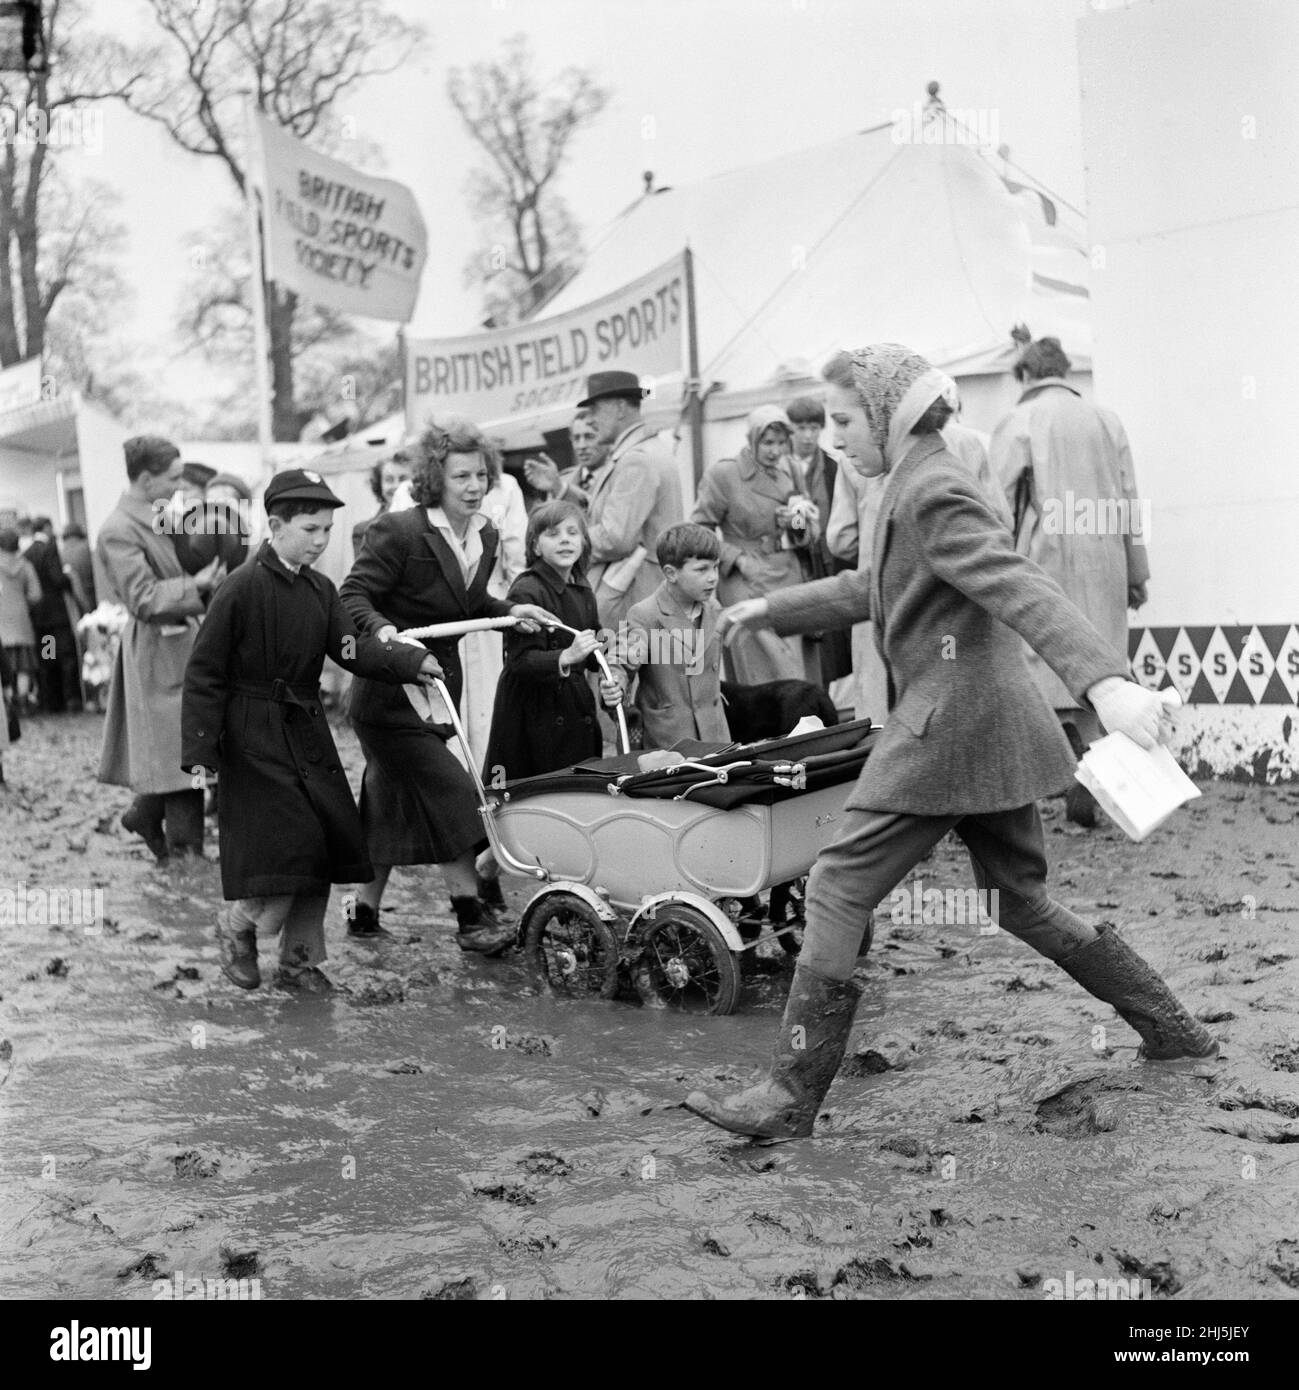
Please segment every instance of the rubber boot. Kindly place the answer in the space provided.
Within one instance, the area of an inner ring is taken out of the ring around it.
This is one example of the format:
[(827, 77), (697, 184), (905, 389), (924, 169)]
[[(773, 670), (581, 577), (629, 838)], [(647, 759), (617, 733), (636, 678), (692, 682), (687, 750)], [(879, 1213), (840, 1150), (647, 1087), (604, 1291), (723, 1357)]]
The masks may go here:
[(735, 1133), (771, 1139), (791, 1139), (811, 1136), (817, 1113), (843, 1059), (861, 990), (853, 981), (828, 980), (799, 964), (796, 969), (768, 1075), (749, 1088), (718, 1101), (703, 1092), (692, 1092), (684, 1102), (689, 1110), (710, 1122)]
[[(1066, 819), (1085, 828), (1094, 828), (1097, 822), (1098, 803), (1087, 788), (1075, 780), (1070, 785), (1065, 795)], [(1069, 742), (1075, 759), (1081, 761), (1086, 750), (1079, 729), (1071, 722), (1063, 722), (1062, 728)]]
[(1162, 978), (1118, 935), (1111, 923), (1100, 923), (1097, 939), (1060, 958), (1057, 963), (1088, 992), (1114, 1007), (1116, 1011), (1143, 1039), (1138, 1055), (1161, 1061), (1181, 1057), (1208, 1058), (1217, 1055), (1218, 1043), (1181, 1005)]
[(368, 904), (358, 900), (350, 904), (345, 910), (345, 916), (347, 923), (347, 936), (352, 939), (373, 940), (390, 938), (392, 934), (380, 925), (377, 910)]
[(147, 794), (138, 796), (120, 819), (120, 824), (130, 833), (141, 837), (158, 862), (164, 862), (168, 857), (168, 847), (163, 828), (163, 796)]
[(204, 795), (200, 789), (166, 794), (164, 801), (164, 818), (167, 849), (172, 856), (193, 855), (202, 858), (204, 831), (203, 805)]
[(459, 924), (457, 943), (462, 950), (495, 956), (508, 949), (516, 941), (516, 930), (512, 924), (501, 920), (478, 897), (452, 896), (451, 903)]
[(217, 937), (220, 953), (222, 973), (237, 987), (248, 990), (257, 988), (261, 982), (258, 960), (255, 925), (241, 923), (237, 927), (232, 920), (233, 908), (227, 903), (218, 910), (217, 923)]

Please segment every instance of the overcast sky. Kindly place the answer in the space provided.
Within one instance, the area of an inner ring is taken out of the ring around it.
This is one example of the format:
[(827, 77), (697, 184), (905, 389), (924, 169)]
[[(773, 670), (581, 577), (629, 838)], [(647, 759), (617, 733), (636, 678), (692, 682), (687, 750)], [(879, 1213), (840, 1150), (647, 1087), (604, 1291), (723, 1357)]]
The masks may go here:
[[(509, 34), (529, 34), (542, 77), (573, 63), (590, 69), (614, 94), (603, 115), (576, 143), (561, 186), (588, 242), (642, 190), (642, 170), (653, 169), (659, 184), (676, 184), (843, 136), (924, 99), (926, 82), (939, 79), (948, 107), (991, 109), (1015, 161), (1076, 207), (1085, 207), (1075, 30), (1091, 6), (1083, 0), (389, 0), (393, 10), (426, 26), (426, 53), (389, 78), (370, 83), (347, 107), (361, 134), (383, 148), (387, 175), (413, 188), (429, 228), (430, 253), (411, 333), (445, 335), (474, 331), (481, 317), (479, 298), (462, 284), (462, 266), (476, 244), (463, 189), (476, 152), (445, 95), (448, 69), (496, 56)], [(104, 149), (78, 157), (84, 169), (118, 187), (132, 242), (124, 269), (136, 293), (134, 312), (121, 329), (181, 398), (204, 390), (205, 369), (194, 357), (180, 358), (171, 328), (190, 253), (211, 217), (234, 197), (229, 177), (217, 161), (184, 154), (162, 131), (115, 105), (104, 109)], [(814, 189), (772, 190), (771, 197), (812, 197)], [(133, 0), (136, 35), (146, 31), (140, 0)]]

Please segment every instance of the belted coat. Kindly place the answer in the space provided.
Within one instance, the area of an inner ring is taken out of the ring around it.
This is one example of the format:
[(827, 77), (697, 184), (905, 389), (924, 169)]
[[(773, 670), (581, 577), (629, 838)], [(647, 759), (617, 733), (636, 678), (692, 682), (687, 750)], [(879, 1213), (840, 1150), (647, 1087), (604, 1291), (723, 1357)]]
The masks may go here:
[(96, 548), (100, 595), (125, 607), (131, 617), (123, 629), (114, 665), (103, 733), (98, 780), (131, 788), (136, 794), (167, 794), (191, 789), (190, 778), (181, 771), (181, 702), (186, 663), (190, 657), (204, 604), (193, 579), (183, 572), (171, 536), (156, 528), (157, 512), (144, 500), (127, 491), (99, 530)]
[(319, 681), (325, 655), (356, 675), (395, 686), (416, 681), (424, 650), (360, 634), (329, 579), (304, 565), (295, 575), (266, 541), (253, 559), (233, 572), (217, 590), (186, 667), (181, 716), (183, 766), (216, 768), (220, 774), (219, 823), (222, 888), (226, 900), (325, 890), (330, 883), (366, 882), (373, 878), (357, 808), (319, 697)]

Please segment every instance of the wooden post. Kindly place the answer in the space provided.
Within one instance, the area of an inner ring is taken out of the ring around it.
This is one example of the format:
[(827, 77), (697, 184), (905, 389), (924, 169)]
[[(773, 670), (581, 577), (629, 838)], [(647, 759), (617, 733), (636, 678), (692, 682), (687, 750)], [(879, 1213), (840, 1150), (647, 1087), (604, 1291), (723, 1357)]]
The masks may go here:
[(704, 469), (703, 416), (703, 390), (699, 375), (699, 363), (693, 261), (693, 256), (688, 243), (684, 253), (685, 271), (689, 407), (693, 478), (696, 489)]

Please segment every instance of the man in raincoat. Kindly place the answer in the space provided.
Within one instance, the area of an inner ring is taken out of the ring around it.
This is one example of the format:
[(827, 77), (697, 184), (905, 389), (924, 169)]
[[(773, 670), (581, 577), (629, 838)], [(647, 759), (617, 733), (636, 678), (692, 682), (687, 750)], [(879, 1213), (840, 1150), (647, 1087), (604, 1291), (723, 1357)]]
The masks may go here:
[[(1030, 344), (1014, 371), (1024, 388), (1019, 403), (997, 427), (990, 443), (990, 463), (1014, 516), (1015, 547), (1053, 578), (1113, 649), (1127, 652), (1127, 608), (1144, 604), (1149, 573), (1145, 516), (1138, 498), (1129, 442), (1118, 416), (1083, 399), (1065, 379), (1071, 364), (1057, 339), (1046, 337)], [(1078, 702), (1040, 656), (1025, 644), (1030, 671), (1057, 713), (1077, 756), (1102, 733), (1094, 711), (1078, 708)], [(1095, 800), (1076, 782), (1067, 793), (1068, 818), (1086, 826), (1095, 825)]]
[(201, 854), (203, 839), (203, 795), (181, 769), (181, 698), (184, 675), (204, 607), (204, 599), (220, 582), (225, 572), (218, 558), (191, 576), (184, 573), (176, 552), (166, 506), (183, 481), (179, 450), (168, 439), (140, 435), (124, 442), (128, 487), (100, 530), (95, 553), (101, 577), (99, 592), (126, 609), (131, 616), (122, 633), (111, 680), (98, 775), (100, 782), (130, 787), (137, 795), (121, 821), (126, 830), (140, 835), (159, 861), (184, 853)]

